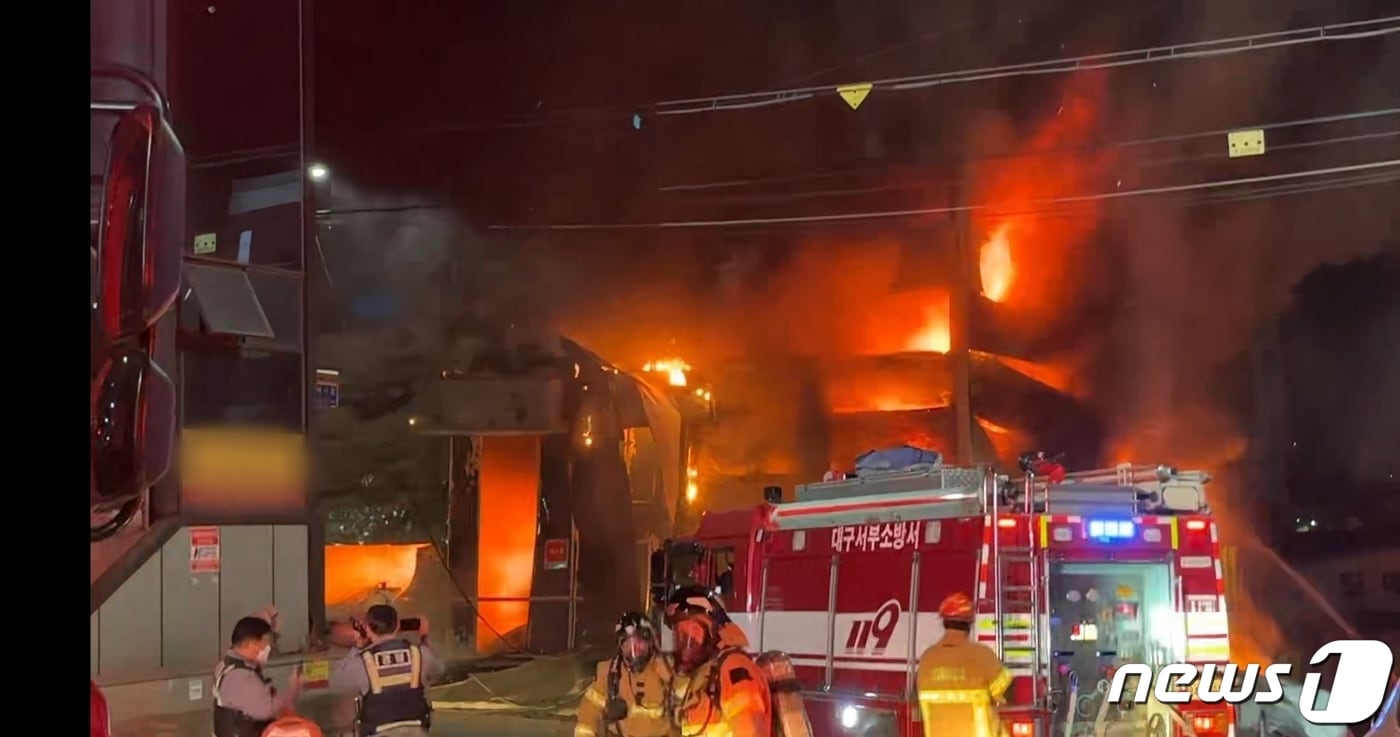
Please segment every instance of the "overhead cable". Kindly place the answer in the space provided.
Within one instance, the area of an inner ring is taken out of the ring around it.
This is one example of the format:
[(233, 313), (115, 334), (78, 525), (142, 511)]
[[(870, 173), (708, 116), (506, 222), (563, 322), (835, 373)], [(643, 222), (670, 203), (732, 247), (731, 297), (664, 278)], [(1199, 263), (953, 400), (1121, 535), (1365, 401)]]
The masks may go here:
[[(974, 204), (961, 206), (839, 213), (834, 214), (755, 218), (669, 221), (645, 223), (577, 223), (522, 225), (489, 225), (490, 230), (541, 231), (598, 231), (714, 228), (739, 226), (817, 223), (914, 217), (950, 214), (961, 212), (999, 212), (1007, 209), (1008, 205)], [(1031, 200), (1021, 204), (1028, 206), (1053, 206), (1206, 190), (1213, 190), (1235, 186), (1295, 180), (1400, 166), (1400, 159), (1390, 159), (1342, 166), (1231, 179)]]
[(524, 114), (519, 120), (474, 126), (440, 126), (434, 132), (462, 130), (466, 131), (532, 127), (559, 120), (598, 121), (617, 120), (621, 116), (652, 114), (669, 116), (764, 107), (806, 100), (854, 85), (870, 85), (869, 91), (905, 91), (952, 84), (1140, 65), (1197, 58), (1217, 57), (1255, 51), (1318, 43), (1376, 38), (1400, 32), (1400, 15), (1366, 20), (1322, 25), (1297, 29), (1048, 60), (870, 80), (857, 80), (847, 84), (828, 84), (665, 100), (648, 103), (577, 108)]
[[(790, 191), (767, 194), (736, 192), (715, 192), (703, 189), (683, 190), (699, 194), (716, 194), (721, 202), (737, 204), (759, 202), (774, 202), (871, 194), (879, 192), (895, 192), (927, 189), (940, 186), (948, 186), (957, 181), (956, 177), (894, 180), (887, 183), (861, 187)], [(1271, 155), (1283, 151), (1311, 149), (1334, 145), (1400, 137), (1400, 128), (1382, 131), (1281, 144), (1269, 144), (1268, 151)], [(1126, 162), (1118, 171), (1125, 173), (1148, 168), (1229, 159), (1228, 151), (1211, 152)]]
[[(1091, 153), (1100, 151), (1162, 144), (1225, 136), (1232, 132), (1244, 130), (1272, 131), (1307, 126), (1328, 124), (1400, 115), (1400, 108), (1392, 107), (1285, 121), (1240, 125), (1229, 128), (1165, 135), (1103, 143), (1093, 143), (1040, 150), (1015, 152), (1007, 151), (948, 159), (949, 162), (978, 162), (996, 160), (1013, 160), (1057, 155)], [(871, 167), (853, 170), (818, 172), (805, 175), (779, 176), (662, 186), (657, 189), (661, 192), (683, 192), (779, 183), (801, 179), (837, 177), (872, 172), (887, 173), (887, 167), (875, 168)], [(1275, 145), (1271, 149), (1283, 148)]]
[[(1387, 108), (1277, 122), (1242, 125), (1233, 128), (1165, 135), (1100, 144), (1092, 144), (1018, 153), (1001, 152), (976, 156), (961, 160), (972, 163), (995, 160), (1011, 160), (1067, 154), (1089, 153), (1105, 150), (1223, 136), (1232, 131), (1245, 130), (1275, 130), (1400, 115), (1400, 108)], [(806, 175), (781, 176), (664, 186), (656, 191), (668, 193), (704, 192), (712, 190), (781, 183), (806, 179), (855, 176), (865, 173), (884, 173), (884, 169), (869, 168), (843, 171), (814, 172)], [(452, 209), (450, 205), (439, 202), (423, 202), (398, 205), (352, 207), (324, 209), (316, 211), (316, 217), (364, 214), (385, 214)], [(791, 193), (786, 198), (795, 199), (886, 191), (898, 191), (928, 185), (934, 182), (921, 180), (916, 182), (898, 181), (875, 186)], [(1400, 129), (1336, 137), (1319, 140), (1269, 145), (1270, 152), (1394, 137), (1400, 134)], [(1222, 153), (1149, 160), (1137, 165), (1145, 167), (1219, 158), (1227, 154)], [(766, 199), (782, 199), (777, 194)]]

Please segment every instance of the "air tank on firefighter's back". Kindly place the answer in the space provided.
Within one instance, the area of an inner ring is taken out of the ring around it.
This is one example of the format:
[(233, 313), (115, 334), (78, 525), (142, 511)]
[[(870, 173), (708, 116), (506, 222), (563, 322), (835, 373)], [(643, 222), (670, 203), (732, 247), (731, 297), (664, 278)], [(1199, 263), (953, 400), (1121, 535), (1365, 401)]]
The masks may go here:
[(812, 729), (801, 694), (801, 687), (791, 661), (786, 654), (778, 651), (769, 651), (760, 654), (755, 661), (768, 683), (771, 695), (775, 734), (781, 737), (812, 737)]

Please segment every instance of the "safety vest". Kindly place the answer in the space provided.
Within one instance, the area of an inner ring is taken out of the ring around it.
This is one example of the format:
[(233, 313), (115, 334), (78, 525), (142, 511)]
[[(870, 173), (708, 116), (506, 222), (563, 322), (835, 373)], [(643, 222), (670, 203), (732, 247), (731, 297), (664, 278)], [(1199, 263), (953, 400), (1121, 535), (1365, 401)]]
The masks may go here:
[(431, 710), (422, 681), (422, 657), (420, 647), (402, 639), (394, 639), (374, 645), (361, 653), (368, 678), (369, 690), (359, 698), (358, 733), (363, 737), (375, 735), (384, 730), (403, 727), (429, 727)]
[(223, 681), (227, 674), (235, 670), (247, 670), (253, 672), (275, 696), (276, 690), (270, 679), (265, 676), (260, 667), (232, 655), (225, 655), (216, 673), (213, 686), (214, 708), (214, 737), (260, 737), (265, 729), (273, 720), (254, 720), (235, 707), (225, 706), (222, 701), (221, 688)]

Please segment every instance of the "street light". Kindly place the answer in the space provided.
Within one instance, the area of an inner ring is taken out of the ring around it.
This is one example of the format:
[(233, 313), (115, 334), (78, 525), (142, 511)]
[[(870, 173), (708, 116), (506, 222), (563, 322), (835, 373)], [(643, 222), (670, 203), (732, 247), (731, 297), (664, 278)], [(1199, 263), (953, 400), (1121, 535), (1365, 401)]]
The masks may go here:
[(329, 177), (329, 170), (327, 166), (321, 163), (313, 163), (308, 168), (308, 174), (314, 182), (323, 182)]

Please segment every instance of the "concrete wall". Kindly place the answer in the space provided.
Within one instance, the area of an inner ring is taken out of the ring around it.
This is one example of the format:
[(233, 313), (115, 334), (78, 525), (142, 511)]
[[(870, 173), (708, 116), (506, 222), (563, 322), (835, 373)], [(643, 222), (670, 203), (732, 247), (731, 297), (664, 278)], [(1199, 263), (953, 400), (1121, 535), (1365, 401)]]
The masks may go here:
[(302, 651), (306, 646), (309, 617), (307, 527), (300, 525), (220, 526), (220, 570), (216, 573), (191, 573), (191, 530), (183, 527), (100, 607), (90, 620), (90, 673), (100, 684), (157, 677), (175, 672), (202, 672), (211, 669), (224, 648), (235, 621), (271, 603), (281, 612), (281, 636), (276, 651), (284, 653)]

